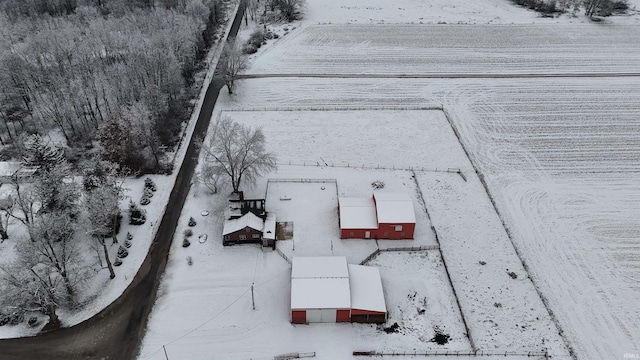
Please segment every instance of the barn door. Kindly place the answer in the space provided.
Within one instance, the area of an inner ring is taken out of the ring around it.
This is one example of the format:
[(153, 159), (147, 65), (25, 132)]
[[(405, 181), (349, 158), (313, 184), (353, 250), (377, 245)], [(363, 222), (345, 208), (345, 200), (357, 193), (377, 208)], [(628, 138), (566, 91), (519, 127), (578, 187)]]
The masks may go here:
[(370, 231), (366, 231), (365, 234), (365, 238), (368, 238), (366, 239), (370, 238)]
[(321, 322), (326, 323), (332, 323), (336, 322), (336, 310), (334, 309), (325, 309), (321, 310), (321, 318), (322, 316)]
[(307, 310), (306, 313), (306, 321), (309, 323), (315, 323), (322, 322), (322, 311), (320, 310)]

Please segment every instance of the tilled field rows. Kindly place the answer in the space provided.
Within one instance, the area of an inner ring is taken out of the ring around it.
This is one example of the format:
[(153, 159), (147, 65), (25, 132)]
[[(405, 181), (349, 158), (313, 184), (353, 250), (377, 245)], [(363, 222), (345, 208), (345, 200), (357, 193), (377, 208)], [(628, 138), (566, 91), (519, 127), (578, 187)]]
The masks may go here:
[(637, 60), (640, 53), (640, 32), (636, 26), (601, 26), (575, 24), (570, 26), (520, 25), (516, 27), (502, 25), (466, 26), (410, 25), (324, 25), (303, 27), (280, 39), (255, 60), (249, 72), (253, 74), (412, 74), (467, 73), (490, 74), (521, 73), (542, 74), (624, 72), (640, 72), (640, 64)]
[(639, 343), (637, 300), (640, 295), (640, 180), (640, 84), (633, 80), (615, 81), (597, 80), (495, 81), (491, 85), (477, 82), (444, 96), (463, 139), (486, 180), (517, 247), (528, 266), (531, 274), (576, 350), (579, 358), (592, 359), (619, 358)]

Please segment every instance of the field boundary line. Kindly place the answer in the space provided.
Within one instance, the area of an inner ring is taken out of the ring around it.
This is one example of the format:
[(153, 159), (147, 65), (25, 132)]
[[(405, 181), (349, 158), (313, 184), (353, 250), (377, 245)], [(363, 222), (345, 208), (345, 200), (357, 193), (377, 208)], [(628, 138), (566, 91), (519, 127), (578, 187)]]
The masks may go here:
[(282, 78), (361, 78), (384, 79), (388, 78), (395, 79), (456, 79), (477, 78), (481, 79), (526, 78), (579, 78), (632, 77), (640, 77), (640, 73), (636, 72), (577, 72), (575, 73), (495, 73), (491, 74), (481, 73), (441, 73), (419, 74), (351, 74), (347, 73), (343, 74), (338, 73), (330, 74), (314, 74), (310, 73), (288, 74), (244, 74), (238, 75), (238, 79)]

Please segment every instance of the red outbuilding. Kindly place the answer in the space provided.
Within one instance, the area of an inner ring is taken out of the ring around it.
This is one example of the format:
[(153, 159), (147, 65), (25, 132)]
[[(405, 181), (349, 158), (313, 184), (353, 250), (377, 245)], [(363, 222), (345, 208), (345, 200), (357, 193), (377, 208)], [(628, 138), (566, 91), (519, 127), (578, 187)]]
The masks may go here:
[(412, 198), (406, 193), (397, 193), (375, 192), (371, 198), (350, 198), (340, 197), (338, 206), (341, 238), (406, 239), (413, 239), (416, 221)]
[(386, 307), (379, 270), (373, 267), (348, 264), (345, 256), (327, 256), (323, 257), (293, 257), (292, 262), (291, 303), (291, 323), (344, 322), (383, 323), (386, 321)]

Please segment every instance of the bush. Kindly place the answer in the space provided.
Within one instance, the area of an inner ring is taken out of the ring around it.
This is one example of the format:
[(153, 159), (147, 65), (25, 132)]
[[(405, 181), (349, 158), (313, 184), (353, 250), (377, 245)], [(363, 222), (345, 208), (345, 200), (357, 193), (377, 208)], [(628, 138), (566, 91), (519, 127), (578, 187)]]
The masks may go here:
[(191, 256), (187, 256), (186, 258), (188, 265), (192, 266), (191, 265), (193, 264), (193, 260)]
[(132, 225), (141, 225), (145, 223), (146, 221), (146, 211), (142, 209), (140, 209), (136, 203), (132, 202), (130, 202), (129, 209), (129, 213), (130, 219), (129, 223)]
[(150, 188), (145, 187), (143, 191), (143, 196), (151, 198), (154, 194), (153, 195), (153, 190)]
[(28, 320), (27, 324), (31, 327), (34, 327), (38, 325), (39, 323), (39, 319), (35, 316), (31, 316)]
[(123, 262), (122, 261), (120, 258), (116, 258), (116, 259), (113, 263), (114, 266), (118, 266), (122, 265)]
[(196, 222), (194, 218), (192, 217), (190, 217), (188, 224), (188, 226), (192, 227), (196, 226), (197, 223)]
[(144, 185), (145, 189), (149, 189), (154, 192), (157, 190), (155, 184), (151, 178), (147, 177), (144, 181)]
[(251, 44), (259, 48), (264, 41), (265, 39), (265, 34), (263, 30), (262, 29), (258, 29), (251, 34), (249, 39), (246, 43)]
[(187, 238), (192, 236), (193, 235), (193, 231), (190, 229), (186, 229), (184, 232), (184, 236)]
[(127, 232), (126, 239), (128, 240), (132, 240), (133, 238), (133, 236), (129, 233), (131, 232)]
[(186, 248), (187, 247), (191, 245), (191, 244), (187, 238), (186, 238), (182, 240), (184, 241), (183, 242), (182, 247)]
[(118, 249), (117, 256), (119, 258), (124, 258), (128, 256), (128, 251), (125, 247), (121, 245)]
[(150, 199), (148, 197), (144, 196), (142, 196), (142, 198), (140, 200), (140, 205), (148, 205), (150, 203)]
[(24, 312), (19, 311), (15, 311), (9, 315), (9, 324), (14, 326), (24, 322), (25, 316)]
[(242, 49), (243, 53), (248, 55), (256, 53), (258, 49), (254, 45), (250, 44), (245, 44)]
[(130, 248), (132, 245), (131, 241), (129, 240), (125, 240), (124, 245), (126, 248)]
[(1, 314), (0, 315), (0, 326), (3, 326), (9, 323), (10, 319), (9, 315)]

